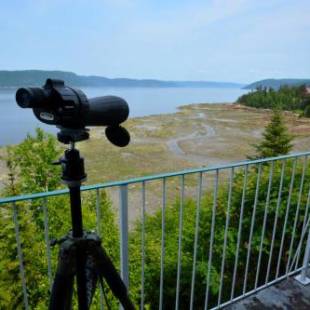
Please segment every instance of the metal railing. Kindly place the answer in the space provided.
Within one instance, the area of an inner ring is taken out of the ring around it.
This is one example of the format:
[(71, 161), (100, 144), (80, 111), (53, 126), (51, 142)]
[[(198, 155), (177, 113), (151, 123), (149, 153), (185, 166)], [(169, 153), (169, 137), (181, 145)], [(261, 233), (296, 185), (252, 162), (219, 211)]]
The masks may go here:
[[(82, 192), (95, 192), (95, 203), (93, 207), (96, 219), (93, 229), (100, 233), (100, 225), (104, 225), (101, 215), (102, 210), (101, 191), (104, 190), (113, 197), (112, 202), (118, 205), (120, 270), (122, 277), (131, 290), (136, 303), (143, 309), (148, 305), (152, 308), (167, 309), (192, 309), (197, 308), (212, 309), (221, 308), (286, 278), (302, 271), (300, 277), (305, 283), (310, 253), (309, 207), (310, 201), (310, 171), (308, 153), (303, 153), (196, 169), (82, 187)], [(25, 202), (42, 205), (36, 212), (41, 212), (43, 217), (42, 228), (43, 239), (45, 243), (46, 267), (45, 274), (51, 286), (54, 268), (53, 263), (53, 255), (50, 246), (51, 222), (49, 201), (59, 196), (67, 196), (67, 189), (50, 192), (4, 198), (0, 199), (0, 206), (12, 206), (13, 221), (15, 229), (16, 249), (24, 308), (29, 309), (31, 302), (28, 291), (23, 239), (21, 238), (19, 212), (26, 207)], [(104, 297), (100, 294), (101, 304)]]

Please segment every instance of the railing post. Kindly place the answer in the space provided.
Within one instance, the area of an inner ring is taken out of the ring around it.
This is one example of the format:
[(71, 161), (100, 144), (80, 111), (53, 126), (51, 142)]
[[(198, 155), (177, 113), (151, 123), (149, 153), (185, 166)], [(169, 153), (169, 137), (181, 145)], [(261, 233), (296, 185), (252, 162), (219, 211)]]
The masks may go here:
[(44, 226), (44, 233), (46, 249), (47, 257), (48, 275), (50, 291), (52, 291), (52, 287), (53, 279), (52, 275), (51, 258), (50, 240), (49, 237), (49, 229), (48, 210), (48, 202), (47, 198), (44, 198), (43, 206)]
[(15, 229), (15, 234), (17, 246), (17, 254), (19, 262), (19, 270), (21, 278), (22, 283), (22, 287), (24, 304), (25, 309), (28, 310), (29, 308), (28, 296), (27, 291), (26, 280), (25, 273), (24, 262), (21, 243), (19, 226), (17, 206), (15, 202), (13, 204), (13, 218)]
[(306, 246), (305, 252), (304, 254), (303, 265), (301, 273), (294, 278), (299, 282), (304, 285), (306, 285), (310, 284), (310, 277), (308, 276), (307, 275), (308, 268), (310, 256), (310, 230), (309, 228), (308, 234)]
[[(101, 219), (100, 208), (100, 191), (98, 187), (96, 190), (96, 231), (99, 236), (100, 236), (100, 223)], [(103, 310), (104, 308), (104, 301), (103, 288), (100, 284), (99, 289), (100, 293), (99, 297), (100, 303), (100, 310)]]
[(120, 193), (120, 204), (119, 208), (120, 214), (120, 254), (121, 272), (121, 276), (124, 282), (128, 289), (129, 283), (128, 252), (128, 186), (126, 185), (121, 185), (119, 195)]

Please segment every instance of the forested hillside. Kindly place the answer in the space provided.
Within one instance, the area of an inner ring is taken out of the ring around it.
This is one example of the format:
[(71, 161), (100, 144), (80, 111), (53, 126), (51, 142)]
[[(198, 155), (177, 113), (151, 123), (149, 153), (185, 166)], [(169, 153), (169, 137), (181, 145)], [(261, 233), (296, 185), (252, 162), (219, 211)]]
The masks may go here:
[(249, 84), (244, 87), (244, 89), (250, 89), (254, 90), (258, 88), (274, 88), (272, 89), (277, 90), (280, 88), (284, 86), (291, 86), (296, 87), (304, 85), (310, 85), (310, 79), (266, 79), (264, 80), (256, 81), (256, 82)]
[(294, 87), (284, 86), (277, 90), (270, 88), (258, 88), (254, 91), (245, 94), (238, 98), (237, 103), (252, 107), (259, 108), (268, 108), (270, 109), (277, 108), (290, 111), (298, 111), (305, 116), (310, 117), (310, 95), (306, 86), (302, 85), (303, 86)]

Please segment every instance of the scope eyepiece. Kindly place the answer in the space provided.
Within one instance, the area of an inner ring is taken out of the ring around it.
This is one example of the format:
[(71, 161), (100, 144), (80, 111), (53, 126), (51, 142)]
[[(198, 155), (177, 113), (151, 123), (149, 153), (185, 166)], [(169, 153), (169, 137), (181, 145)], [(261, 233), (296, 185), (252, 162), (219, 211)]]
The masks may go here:
[(28, 88), (21, 88), (17, 90), (16, 95), (16, 101), (20, 107), (25, 108), (35, 108), (42, 105), (47, 98), (47, 94), (45, 92), (42, 88), (32, 87)]

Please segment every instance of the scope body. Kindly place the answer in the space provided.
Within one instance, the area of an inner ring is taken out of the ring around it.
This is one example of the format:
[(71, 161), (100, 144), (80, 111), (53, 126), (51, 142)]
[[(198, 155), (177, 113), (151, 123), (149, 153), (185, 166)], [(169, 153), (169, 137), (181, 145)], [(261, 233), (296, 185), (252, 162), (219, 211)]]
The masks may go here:
[(105, 96), (88, 99), (84, 93), (78, 89), (66, 86), (63, 80), (48, 79), (42, 88), (37, 87), (21, 88), (16, 91), (16, 100), (19, 106), (23, 108), (32, 108), (35, 116), (42, 122), (47, 124), (60, 126), (65, 128), (76, 129), (84, 128), (86, 126), (117, 126), (128, 118), (129, 110), (127, 102), (122, 98), (114, 96)]

